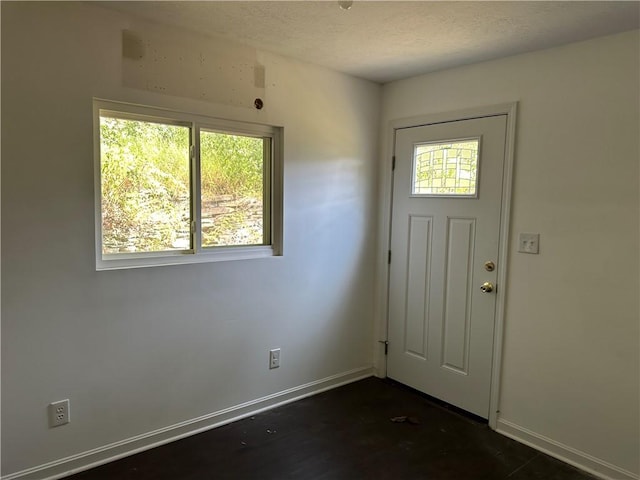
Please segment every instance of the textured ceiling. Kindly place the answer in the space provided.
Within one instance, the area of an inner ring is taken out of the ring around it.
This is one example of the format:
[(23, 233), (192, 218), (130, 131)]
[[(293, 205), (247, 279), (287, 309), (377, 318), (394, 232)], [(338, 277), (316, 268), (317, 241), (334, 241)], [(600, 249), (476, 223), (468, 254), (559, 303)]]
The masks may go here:
[(264, 50), (270, 51), (381, 83), (433, 71), (550, 47), (633, 29), (640, 28), (640, 1), (605, 1), (601, 2), (563, 1), (460, 2), (438, 1), (373, 1), (355, 0), (351, 10), (340, 10), (337, 1), (264, 1), (185, 1), (99, 2), (102, 6), (130, 13), (154, 21), (186, 28), (215, 37), (220, 37)]

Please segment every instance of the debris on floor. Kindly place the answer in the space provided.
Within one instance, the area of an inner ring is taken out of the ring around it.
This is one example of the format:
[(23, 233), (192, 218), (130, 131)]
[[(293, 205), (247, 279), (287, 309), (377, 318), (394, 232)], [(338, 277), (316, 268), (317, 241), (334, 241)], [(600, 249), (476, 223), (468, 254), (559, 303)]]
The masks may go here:
[(409, 416), (398, 416), (396, 417), (392, 417), (390, 420), (395, 423), (408, 423), (414, 425), (419, 425), (420, 423), (419, 419), (415, 417)]

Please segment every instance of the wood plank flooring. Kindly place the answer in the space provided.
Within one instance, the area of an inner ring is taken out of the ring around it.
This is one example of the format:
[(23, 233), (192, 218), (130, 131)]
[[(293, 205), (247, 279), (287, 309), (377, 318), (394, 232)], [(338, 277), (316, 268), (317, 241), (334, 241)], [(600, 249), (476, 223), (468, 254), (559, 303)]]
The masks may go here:
[[(415, 391), (391, 381), (368, 378), (231, 424), (68, 477), (72, 480), (215, 480), (222, 479), (259, 480), (266, 479), (335, 480), (369, 479), (490, 480), (497, 479), (520, 480), (586, 480), (596, 478), (490, 430), (486, 424), (438, 403)], [(395, 417), (409, 417), (403, 422), (392, 422)]]

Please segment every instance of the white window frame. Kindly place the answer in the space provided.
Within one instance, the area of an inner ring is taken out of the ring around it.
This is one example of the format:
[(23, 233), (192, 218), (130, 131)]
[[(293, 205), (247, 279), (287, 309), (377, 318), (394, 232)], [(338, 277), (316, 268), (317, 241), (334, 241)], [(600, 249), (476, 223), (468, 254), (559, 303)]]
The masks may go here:
[[(175, 111), (158, 107), (151, 107), (101, 99), (94, 99), (93, 103), (95, 236), (96, 270), (105, 270), (237, 260), (282, 256), (283, 214), (283, 129), (279, 127), (212, 117)], [(102, 194), (100, 118), (101, 112), (110, 113), (118, 118), (128, 118), (134, 120), (150, 120), (171, 125), (188, 126), (191, 130), (191, 142), (193, 153), (191, 157), (191, 198), (192, 220), (195, 226), (192, 230), (192, 248), (177, 251), (121, 253), (102, 255)], [(201, 233), (201, 210), (199, 132), (202, 130), (251, 136), (270, 139), (270, 153), (265, 158), (264, 181), (264, 217), (265, 245), (203, 247)]]

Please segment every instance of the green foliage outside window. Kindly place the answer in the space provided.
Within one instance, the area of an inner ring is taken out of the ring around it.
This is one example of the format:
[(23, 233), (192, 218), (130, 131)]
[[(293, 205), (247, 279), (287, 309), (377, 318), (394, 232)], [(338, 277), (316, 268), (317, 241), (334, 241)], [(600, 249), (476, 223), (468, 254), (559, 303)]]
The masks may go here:
[(202, 243), (204, 247), (238, 245), (256, 245), (264, 243), (263, 224), (263, 175), (264, 139), (260, 138), (205, 131), (200, 132), (202, 223)]
[(189, 143), (190, 132), (188, 127), (177, 126), (105, 117), (101, 117), (101, 164), (103, 253), (140, 252), (162, 251), (183, 248), (185, 237), (188, 242), (190, 210), (189, 194), (190, 190)]
[[(191, 196), (190, 140), (191, 132), (190, 127), (100, 116), (102, 238), (103, 254), (134, 252), (151, 252), (192, 249), (190, 230), (192, 201)], [(202, 130), (200, 137), (203, 246), (212, 246), (262, 244), (263, 160), (264, 146), (262, 138), (217, 133)]]

